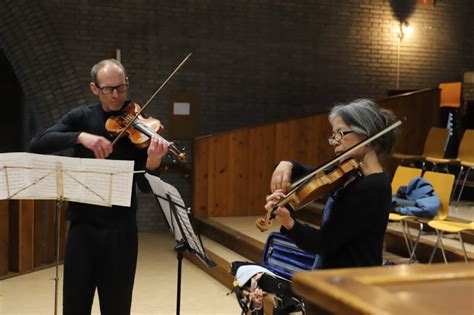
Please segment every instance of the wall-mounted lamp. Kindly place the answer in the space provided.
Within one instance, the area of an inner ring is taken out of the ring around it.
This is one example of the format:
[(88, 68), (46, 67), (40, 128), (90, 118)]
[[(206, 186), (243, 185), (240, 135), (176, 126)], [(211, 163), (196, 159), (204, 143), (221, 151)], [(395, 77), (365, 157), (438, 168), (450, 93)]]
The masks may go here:
[(410, 36), (413, 32), (413, 28), (409, 25), (408, 21), (400, 21), (399, 25), (399, 29), (397, 33), (398, 40), (397, 47), (397, 65), (396, 84), (396, 88), (399, 89), (400, 66), (400, 61), (401, 43), (406, 36)]
[(401, 41), (406, 37), (404, 36), (409, 36), (413, 33), (413, 29), (407, 21), (401, 21), (399, 25), (399, 30), (397, 36), (398, 34), (399, 41)]

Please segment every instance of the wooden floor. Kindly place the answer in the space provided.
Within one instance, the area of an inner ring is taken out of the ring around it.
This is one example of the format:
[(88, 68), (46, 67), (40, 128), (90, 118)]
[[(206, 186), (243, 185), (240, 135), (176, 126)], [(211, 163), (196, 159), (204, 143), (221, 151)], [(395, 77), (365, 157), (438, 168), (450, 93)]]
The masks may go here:
[[(175, 243), (168, 231), (157, 233), (140, 233), (138, 264), (133, 297), (132, 314), (137, 315), (176, 314), (177, 261), (174, 249)], [(55, 274), (54, 267), (0, 281), (0, 314), (11, 315), (52, 315), (54, 308), (54, 281), (50, 280)], [(240, 314), (240, 308), (234, 294), (227, 296), (229, 289), (185, 259), (183, 261), (182, 276), (181, 314)], [(100, 314), (96, 295), (92, 314)], [(62, 279), (62, 265), (59, 272)], [(61, 307), (57, 314), (62, 314)], [(59, 304), (61, 304), (61, 291)]]

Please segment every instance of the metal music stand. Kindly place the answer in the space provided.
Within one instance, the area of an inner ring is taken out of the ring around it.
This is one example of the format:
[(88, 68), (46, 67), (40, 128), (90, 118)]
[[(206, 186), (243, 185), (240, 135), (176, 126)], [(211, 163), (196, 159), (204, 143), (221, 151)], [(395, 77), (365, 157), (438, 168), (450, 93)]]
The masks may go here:
[[(133, 161), (122, 161), (100, 160), (91, 161), (84, 171), (81, 161), (92, 159), (86, 159), (26, 153), (5, 153), (0, 155), (0, 188), (0, 199), (36, 199), (56, 200), (54, 210), (56, 231), (55, 240), (55, 277), (51, 280), (55, 280), (54, 307), (54, 314), (56, 315), (58, 310), (59, 257), (60, 253), (60, 220), (61, 208), (64, 201), (71, 201), (106, 206), (130, 204), (130, 198), (117, 198), (112, 195), (115, 189), (115, 195), (119, 195), (117, 189), (123, 194), (121, 187), (114, 185), (117, 180), (114, 175), (127, 175), (125, 186), (129, 183), (130, 187), (124, 189), (131, 192), (131, 187), (133, 180)], [(101, 166), (116, 171), (105, 172), (91, 170), (91, 165)], [(77, 187), (83, 188), (84, 194), (76, 194), (72, 190), (78, 191)], [(102, 186), (109, 185), (105, 188), (98, 188), (98, 184)], [(107, 178), (101, 181), (98, 177)]]
[(199, 234), (196, 229), (195, 225), (195, 221), (190, 207), (186, 207), (182, 198), (177, 189), (173, 186), (163, 181), (159, 178), (149, 174), (144, 174), (152, 188), (154, 196), (160, 205), (168, 224), (169, 229), (173, 234), (177, 243), (175, 249), (177, 253), (178, 266), (177, 285), (177, 300), (176, 315), (180, 314), (181, 278), (183, 253), (187, 251), (194, 254), (209, 268), (216, 266), (215, 262), (210, 259), (206, 253)]

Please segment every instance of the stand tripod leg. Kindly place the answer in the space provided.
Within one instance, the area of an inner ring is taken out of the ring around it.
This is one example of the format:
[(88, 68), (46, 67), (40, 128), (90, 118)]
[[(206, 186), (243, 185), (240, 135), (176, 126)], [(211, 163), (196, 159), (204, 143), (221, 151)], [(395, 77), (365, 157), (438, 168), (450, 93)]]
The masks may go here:
[(180, 305), (181, 285), (181, 275), (182, 265), (183, 253), (180, 251), (179, 250), (177, 254), (178, 264), (177, 283), (177, 298), (176, 311), (176, 315), (180, 315)]
[(180, 306), (181, 286), (181, 279), (182, 267), (183, 253), (186, 249), (187, 251), (187, 246), (185, 242), (182, 240), (176, 245), (175, 249), (177, 253), (178, 264), (177, 283), (177, 298), (176, 315), (180, 315)]

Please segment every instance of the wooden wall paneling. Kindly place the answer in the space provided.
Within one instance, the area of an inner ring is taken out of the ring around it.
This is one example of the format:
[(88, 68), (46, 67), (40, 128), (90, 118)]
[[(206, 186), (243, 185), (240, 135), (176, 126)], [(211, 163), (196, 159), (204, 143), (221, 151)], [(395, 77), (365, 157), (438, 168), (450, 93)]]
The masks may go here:
[(194, 190), (193, 199), (193, 210), (196, 217), (207, 217), (208, 206), (208, 202), (209, 170), (209, 145), (210, 137), (196, 139), (193, 146), (194, 147), (193, 162), (193, 186)]
[[(437, 87), (432, 89), (426, 89), (416, 92), (408, 93), (392, 97), (378, 101), (379, 106), (392, 110), (398, 118), (402, 120), (401, 133), (393, 152), (412, 154), (422, 154), (424, 142), (430, 128), (434, 126), (438, 126), (439, 118), (439, 103), (440, 91)], [(400, 161), (389, 157), (385, 162), (385, 167), (389, 173), (393, 173)]]
[[(280, 160), (294, 159), (308, 165), (319, 166), (334, 157), (334, 152), (327, 142), (327, 138), (332, 131), (327, 118), (327, 113), (320, 114), (288, 121), (223, 133), (218, 135), (195, 139), (195, 171), (194, 202), (200, 217), (215, 216), (261, 215), (265, 195), (268, 191), (270, 177), (274, 166)], [(413, 150), (422, 148), (429, 127), (437, 125), (439, 90), (435, 89), (424, 90), (393, 97), (378, 101), (381, 106), (393, 110), (398, 117), (407, 117), (401, 137), (397, 147), (409, 153)], [(394, 169), (394, 160), (389, 158), (391, 165), (389, 172)], [(239, 156), (236, 151), (242, 151)]]
[(48, 200), (36, 200), (34, 204), (34, 266), (36, 267), (53, 262), (55, 258), (55, 236), (54, 201)]
[(46, 222), (44, 222), (46, 219), (46, 212), (44, 208), (41, 204), (44, 200), (39, 200), (35, 203), (34, 212), (34, 267), (40, 266), (44, 263), (45, 259), (45, 255), (47, 246), (46, 235)]
[[(247, 134), (247, 140), (248, 146), (246, 152), (243, 152), (247, 159), (247, 162), (243, 171), (248, 174), (248, 180), (244, 189), (243, 202), (245, 209), (244, 213), (248, 215), (252, 213), (253, 207), (252, 200), (255, 204), (255, 189), (259, 186), (258, 182), (260, 177), (258, 174), (260, 159), (260, 155), (263, 154), (258, 148), (261, 142), (256, 137), (262, 136), (256, 131), (261, 129), (258, 127), (256, 128), (249, 128)], [(235, 210), (236, 214), (240, 211)]]
[[(34, 268), (50, 264), (55, 263), (56, 259), (56, 237), (57, 229), (55, 215), (56, 200), (35, 200), (34, 205)], [(69, 222), (65, 220), (65, 214), (67, 207), (67, 202), (63, 202), (60, 210), (60, 223), (59, 256), (60, 260), (64, 260), (64, 252), (69, 224)]]
[[(264, 156), (262, 168), (262, 177), (263, 183), (260, 191), (259, 189), (257, 200), (259, 200), (257, 206), (253, 212), (251, 208), (247, 211), (253, 215), (261, 215), (265, 213), (264, 204), (265, 206), (265, 198), (266, 194), (270, 193), (270, 184), (271, 176), (275, 167), (277, 162), (274, 157), (277, 149), (277, 140), (275, 136), (276, 128), (275, 124), (265, 126), (267, 127), (264, 130), (264, 141), (263, 148)], [(256, 153), (261, 154), (258, 152), (253, 152)]]
[(207, 162), (208, 166), (208, 176), (207, 197), (206, 195), (207, 201), (206, 206), (207, 210), (206, 216), (214, 216), (215, 211), (215, 194), (216, 170), (215, 166), (216, 156), (216, 144), (217, 140), (214, 136), (209, 139), (208, 154), (208, 158)]
[(213, 204), (211, 206), (212, 212), (212, 216), (229, 216), (228, 201), (231, 196), (229, 189), (229, 156), (229, 146), (230, 138), (228, 133), (215, 137), (214, 148), (214, 163), (209, 166), (214, 168)]
[(251, 158), (250, 168), (247, 170), (250, 175), (250, 180), (247, 191), (245, 196), (248, 207), (245, 211), (251, 215), (262, 215), (264, 212), (265, 196), (270, 190), (269, 184), (271, 175), (275, 162), (273, 158), (274, 154), (274, 146), (271, 140), (274, 136), (275, 132), (274, 126), (270, 125), (267, 125), (256, 128), (249, 129), (249, 139), (250, 149), (247, 153)]
[(68, 202), (63, 202), (60, 211), (61, 211), (60, 218), (61, 223), (60, 224), (60, 241), (59, 260), (64, 261), (65, 250), (66, 246), (66, 242), (68, 234), (70, 223), (69, 221), (66, 221), (65, 216), (66, 210), (68, 206)]
[(410, 93), (385, 99), (379, 101), (379, 105), (385, 108), (392, 110), (403, 123), (401, 127), (401, 136), (396, 148), (399, 152), (404, 153), (421, 154), (423, 150), (423, 144), (430, 127), (438, 126), (439, 114), (439, 95), (440, 91), (437, 89), (426, 89), (416, 93)]
[(312, 157), (312, 151), (316, 150), (312, 145), (314, 137), (316, 136), (314, 130), (314, 126), (312, 125), (312, 121), (311, 117), (306, 117), (299, 120), (295, 126), (296, 128), (296, 137), (295, 141), (296, 145), (296, 155), (298, 156), (298, 160), (305, 164), (308, 164), (312, 162), (311, 155)]
[(19, 235), (19, 223), (18, 225), (19, 217), (19, 200), (10, 200), (9, 203), (9, 263), (9, 270), (14, 271), (18, 271), (19, 267), (19, 242), (20, 244)]
[[(296, 127), (298, 124), (298, 120), (287, 121), (288, 137), (288, 145), (286, 149), (285, 155), (288, 157), (288, 156), (293, 157), (290, 159), (298, 159), (297, 150), (296, 151), (296, 146), (300, 144), (297, 142)], [(284, 158), (286, 159), (284, 160), (288, 160), (288, 158)]]
[(275, 142), (274, 140), (275, 153), (274, 160), (276, 164), (279, 161), (288, 159), (287, 154), (289, 150), (290, 143), (289, 138), (289, 132), (288, 123), (286, 122), (280, 122), (275, 124)]
[(8, 269), (9, 262), (9, 204), (9, 200), (0, 200), (0, 276), (8, 274), (9, 267)]
[(230, 177), (229, 188), (232, 197), (228, 205), (229, 209), (237, 209), (244, 213), (247, 211), (244, 201), (246, 193), (246, 188), (244, 183), (248, 182), (248, 175), (247, 177), (247, 181), (243, 178), (244, 170), (248, 165), (248, 159), (243, 158), (244, 147), (248, 147), (248, 142), (246, 138), (248, 133), (246, 128), (243, 130), (237, 130), (231, 134), (231, 140), (229, 148), (229, 157), (230, 161), (229, 166), (229, 173)]
[(313, 149), (314, 155), (312, 160), (320, 165), (328, 161), (334, 157), (334, 151), (333, 147), (328, 144), (328, 138), (332, 132), (332, 128), (328, 120), (327, 114), (323, 115), (313, 116), (314, 135), (313, 144), (314, 148)]
[(20, 272), (25, 272), (33, 269), (34, 265), (34, 200), (12, 200), (10, 203), (9, 215), (10, 223), (10, 242), (9, 263), (11, 271)]
[(222, 173), (224, 181), (226, 181), (224, 189), (225, 193), (224, 199), (221, 210), (226, 216), (231, 214), (229, 213), (229, 209), (239, 209), (236, 205), (234, 198), (235, 194), (236, 178), (236, 171), (234, 161), (235, 156), (234, 152), (235, 140), (235, 136), (239, 131), (234, 131), (225, 138), (226, 156), (222, 158), (226, 159), (224, 172)]

